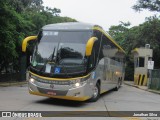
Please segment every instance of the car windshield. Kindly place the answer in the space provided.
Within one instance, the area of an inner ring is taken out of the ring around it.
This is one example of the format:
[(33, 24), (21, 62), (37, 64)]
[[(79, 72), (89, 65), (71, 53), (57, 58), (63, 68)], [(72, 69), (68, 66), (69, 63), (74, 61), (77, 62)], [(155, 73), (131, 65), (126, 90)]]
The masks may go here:
[(86, 43), (91, 36), (91, 32), (89, 31), (64, 31), (44, 31), (39, 33), (37, 43), (34, 50), (32, 62), (31, 63), (32, 67), (33, 67), (38, 70), (41, 71), (49, 73), (55, 73), (55, 69), (59, 69), (59, 74), (61, 73), (65, 73), (84, 72), (85, 70), (86, 59), (85, 56)]

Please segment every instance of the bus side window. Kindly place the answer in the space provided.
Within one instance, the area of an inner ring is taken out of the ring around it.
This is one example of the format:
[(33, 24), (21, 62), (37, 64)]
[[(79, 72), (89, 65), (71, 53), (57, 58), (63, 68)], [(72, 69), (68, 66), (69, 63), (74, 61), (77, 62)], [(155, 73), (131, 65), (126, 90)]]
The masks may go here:
[(95, 30), (93, 34), (93, 36), (97, 37), (98, 38), (97, 42), (96, 40), (93, 48), (94, 50), (95, 57), (96, 61), (95, 59), (95, 65), (97, 61), (98, 63), (100, 59), (101, 48), (101, 44), (100, 46), (102, 38), (102, 33), (100, 31), (96, 30)]
[(89, 59), (90, 59), (89, 62), (90, 60), (89, 64), (89, 68), (93, 68), (96, 64), (96, 57), (95, 48), (94, 50), (93, 48), (92, 53)]

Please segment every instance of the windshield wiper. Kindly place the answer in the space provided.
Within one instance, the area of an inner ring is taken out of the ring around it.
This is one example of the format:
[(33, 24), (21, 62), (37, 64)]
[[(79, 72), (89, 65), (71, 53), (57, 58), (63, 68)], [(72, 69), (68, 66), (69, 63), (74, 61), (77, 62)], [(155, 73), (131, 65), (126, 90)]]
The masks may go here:
[(50, 57), (46, 60), (44, 64), (40, 69), (39, 71), (42, 72), (42, 71), (47, 64), (48, 62), (52, 62), (55, 56), (54, 55), (56, 47), (55, 46), (52, 54), (51, 59), (50, 58)]
[(53, 61), (53, 60), (55, 56), (54, 57), (56, 47), (55, 46), (52, 54), (51, 61)]

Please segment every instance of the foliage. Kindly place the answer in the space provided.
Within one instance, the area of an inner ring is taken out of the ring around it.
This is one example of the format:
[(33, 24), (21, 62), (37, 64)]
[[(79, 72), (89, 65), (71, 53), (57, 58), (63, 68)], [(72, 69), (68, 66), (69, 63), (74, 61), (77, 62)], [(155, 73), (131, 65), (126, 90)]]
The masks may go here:
[(160, 1), (158, 0), (138, 0), (137, 4), (133, 6), (133, 10), (134, 9), (137, 11), (141, 11), (143, 9), (147, 9), (151, 11), (155, 11), (160, 12)]
[(130, 73), (133, 73), (133, 56), (131, 55), (131, 51), (135, 48), (144, 47), (146, 43), (147, 44), (151, 44), (150, 45), (153, 50), (153, 59), (155, 62), (155, 68), (160, 68), (160, 60), (159, 62), (160, 56), (160, 35), (160, 18), (155, 16), (150, 17), (146, 18), (146, 22), (138, 26), (133, 26), (135, 27), (127, 28), (130, 26), (126, 26), (123, 24), (122, 23), (116, 26), (111, 26), (111, 29), (110, 27), (109, 32), (118, 43), (125, 49), (126, 53), (126, 65), (127, 63), (126, 70), (127, 79), (132, 77), (133, 79), (133, 75)]
[(120, 45), (123, 47), (124, 46), (125, 48), (125, 43), (127, 38), (127, 34), (129, 30), (129, 28), (128, 28), (130, 25), (129, 21), (128, 23), (120, 22), (120, 24), (116, 26), (111, 26), (109, 29), (109, 33), (119, 44)]
[(75, 22), (76, 20), (66, 17), (60, 17), (59, 15), (61, 11), (60, 9), (56, 8), (51, 8), (45, 7), (42, 5), (43, 1), (41, 0), (1, 0), (0, 3), (0, 53), (0, 71), (9, 72), (10, 70), (9, 66), (12, 66), (14, 70), (18, 71), (19, 69), (19, 58), (21, 55), (21, 41), (26, 37), (32, 35), (36, 35), (41, 27), (47, 24), (62, 22), (71, 22), (69, 21)]

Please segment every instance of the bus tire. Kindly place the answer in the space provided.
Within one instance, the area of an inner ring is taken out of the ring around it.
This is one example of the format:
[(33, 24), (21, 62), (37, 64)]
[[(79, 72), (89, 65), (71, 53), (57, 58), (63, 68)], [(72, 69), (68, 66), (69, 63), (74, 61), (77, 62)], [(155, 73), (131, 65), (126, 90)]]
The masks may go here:
[(118, 79), (120, 79), (120, 88), (122, 84), (122, 77)]
[(115, 88), (114, 89), (115, 91), (119, 91), (117, 90), (119, 89), (121, 84), (121, 80), (119, 79), (117, 84)]
[(100, 85), (97, 81), (96, 87), (95, 85), (93, 94), (92, 98), (88, 101), (92, 102), (95, 102), (99, 99), (100, 95)]

